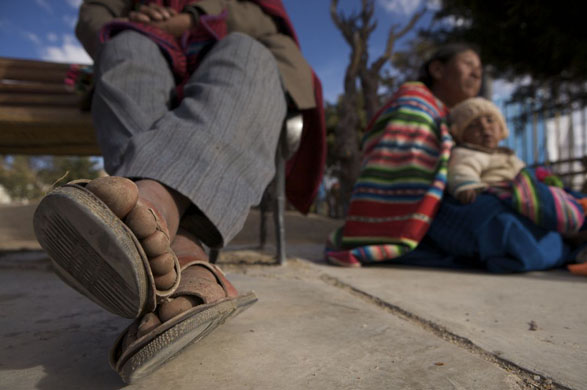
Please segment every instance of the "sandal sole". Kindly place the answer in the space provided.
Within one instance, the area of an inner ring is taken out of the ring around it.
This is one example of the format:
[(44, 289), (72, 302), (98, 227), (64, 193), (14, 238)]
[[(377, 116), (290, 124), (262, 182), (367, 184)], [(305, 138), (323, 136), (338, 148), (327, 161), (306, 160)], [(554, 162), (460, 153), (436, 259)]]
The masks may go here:
[[(148, 341), (149, 335), (143, 336), (144, 340), (139, 339), (137, 345), (128, 348), (137, 350), (133, 354), (132, 351), (124, 353), (128, 356), (122, 356), (115, 364), (111, 354), (111, 364), (122, 378), (124, 382), (131, 384), (148, 375), (176, 356), (186, 347), (201, 340), (227, 320), (241, 313), (256, 302), (257, 298), (253, 291), (235, 298), (212, 304), (199, 306), (184, 313), (164, 324), (164, 330), (160, 331)], [(117, 344), (112, 353), (116, 352)]]
[(57, 188), (42, 199), (34, 215), (34, 228), (37, 239), (52, 260), (56, 273), (70, 286), (110, 312), (126, 318), (136, 318), (155, 304), (150, 302), (148, 280), (145, 270), (146, 257), (136, 238), (121, 220), (117, 218), (107, 206), (93, 194), (81, 187), (72, 185)]

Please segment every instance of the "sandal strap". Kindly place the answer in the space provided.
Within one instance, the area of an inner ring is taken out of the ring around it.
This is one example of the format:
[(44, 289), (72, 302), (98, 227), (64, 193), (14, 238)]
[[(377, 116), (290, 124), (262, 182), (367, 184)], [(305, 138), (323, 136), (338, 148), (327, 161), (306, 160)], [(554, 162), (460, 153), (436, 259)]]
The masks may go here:
[(223, 288), (209, 272), (202, 267), (194, 267), (183, 272), (182, 282), (174, 294), (174, 296), (190, 296), (199, 298), (203, 304), (213, 303), (226, 298), (226, 294)]
[[(208, 262), (200, 260), (192, 260), (184, 264), (181, 269), (183, 273), (188, 267), (197, 266), (203, 267), (210, 271), (215, 277), (218, 283), (210, 283), (210, 281), (205, 279), (201, 282), (221, 287), (224, 293), (224, 296), (230, 298), (234, 298), (238, 296), (238, 292), (234, 286), (227, 279), (221, 269), (217, 266)], [(199, 278), (195, 281), (191, 278), (182, 278), (179, 286), (173, 295), (175, 296), (184, 295), (191, 295), (200, 296), (193, 291), (199, 291), (196, 287), (200, 285)], [(193, 280), (186, 280), (191, 279)]]

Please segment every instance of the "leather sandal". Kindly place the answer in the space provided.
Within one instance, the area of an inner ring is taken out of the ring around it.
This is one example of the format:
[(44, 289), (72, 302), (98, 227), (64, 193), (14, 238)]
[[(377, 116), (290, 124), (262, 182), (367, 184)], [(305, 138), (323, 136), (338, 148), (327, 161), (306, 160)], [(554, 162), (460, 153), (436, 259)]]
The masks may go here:
[[(77, 180), (55, 189), (42, 199), (34, 215), (34, 228), (37, 239), (43, 248), (49, 255), (57, 275), (73, 288), (110, 312), (126, 318), (137, 318), (146, 313), (155, 310), (157, 302), (173, 294), (179, 285), (180, 279), (180, 265), (173, 251), (169, 250), (172, 259), (175, 279), (169, 282), (170, 287), (159, 291), (144, 246), (127, 225), (97, 196), (86, 188), (90, 180)], [(157, 222), (157, 231), (167, 231), (158, 223), (163, 220), (153, 208), (148, 208)]]
[[(203, 267), (209, 270), (216, 277), (216, 281), (186, 277), (182, 277), (180, 285), (171, 298), (182, 296), (190, 296), (195, 297), (203, 303), (195, 306), (181, 313), (161, 324), (142, 336), (137, 337), (140, 320), (136, 320), (119, 336), (110, 352), (110, 364), (119, 374), (126, 383), (132, 383), (151, 373), (192, 343), (199, 341), (209, 334), (227, 319), (237, 315), (256, 302), (257, 298), (254, 292), (249, 292), (240, 296), (234, 287), (225, 277), (220, 268), (207, 262), (195, 260), (189, 262), (182, 267), (182, 273), (189, 267)], [(222, 291), (222, 297), (218, 296), (217, 290)]]

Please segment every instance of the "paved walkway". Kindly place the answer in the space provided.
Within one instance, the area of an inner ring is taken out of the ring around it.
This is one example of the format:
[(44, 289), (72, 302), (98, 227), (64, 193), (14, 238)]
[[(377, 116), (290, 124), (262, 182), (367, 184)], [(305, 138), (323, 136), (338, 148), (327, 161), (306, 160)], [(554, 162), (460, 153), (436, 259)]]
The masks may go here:
[(129, 321), (112, 316), (67, 287), (51, 271), (49, 262), (43, 252), (3, 252), (0, 256), (0, 389), (300, 389), (587, 389), (587, 280), (561, 271), (537, 272), (520, 275), (498, 276), (485, 273), (382, 266), (347, 269), (328, 266), (320, 262), (323, 237), (310, 232), (330, 229), (334, 222), (321, 218), (304, 218), (288, 214), (288, 264), (282, 267), (271, 265), (271, 255), (245, 247), (254, 240), (255, 215), (229, 251), (223, 251), (221, 261), (229, 277), (241, 291), (255, 289), (260, 301), (200, 342), (191, 346), (153, 375), (127, 388), (107, 364), (107, 354), (112, 342)]

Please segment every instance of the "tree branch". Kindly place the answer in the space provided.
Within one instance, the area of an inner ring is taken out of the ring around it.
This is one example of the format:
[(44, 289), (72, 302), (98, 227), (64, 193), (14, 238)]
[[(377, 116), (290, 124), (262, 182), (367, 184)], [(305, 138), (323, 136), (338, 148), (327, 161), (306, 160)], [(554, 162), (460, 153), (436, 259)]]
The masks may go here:
[(348, 72), (349, 76), (353, 77), (354, 80), (360, 71), (359, 67), (361, 58), (362, 58), (365, 51), (365, 45), (362, 44), (363, 42), (359, 32), (355, 31), (353, 35), (353, 44), (351, 57), (351, 61), (348, 68)]
[(426, 8), (423, 8), (418, 12), (412, 15), (410, 20), (403, 29), (398, 32), (395, 32), (397, 25), (393, 25), (390, 29), (384, 53), (372, 64), (370, 71), (378, 73), (386, 62), (391, 62), (392, 58), (393, 50), (395, 42), (402, 37), (412, 29), (417, 22), (426, 12)]
[(352, 47), (354, 39), (353, 36), (353, 32), (357, 29), (356, 22), (359, 16), (355, 14), (351, 14), (348, 18), (341, 12), (337, 12), (338, 4), (338, 0), (332, 0), (330, 6), (330, 14), (333, 21), (335, 25), (341, 32), (344, 38), (347, 42)]
[(419, 19), (428, 11), (425, 7), (418, 12), (414, 14), (407, 25), (400, 32), (396, 34), (396, 39), (398, 39), (402, 37), (408, 32), (412, 29)]

